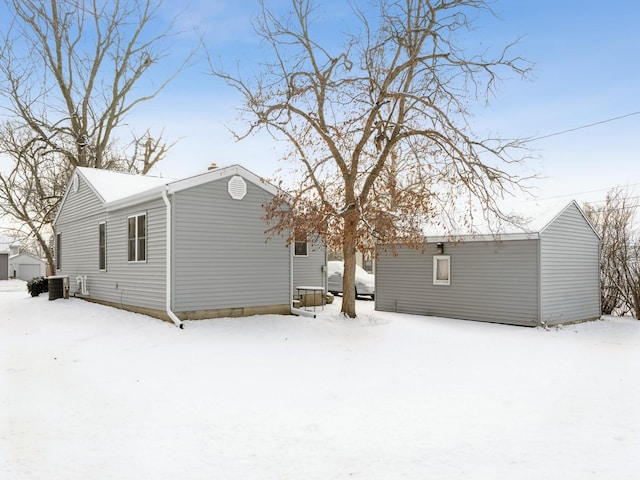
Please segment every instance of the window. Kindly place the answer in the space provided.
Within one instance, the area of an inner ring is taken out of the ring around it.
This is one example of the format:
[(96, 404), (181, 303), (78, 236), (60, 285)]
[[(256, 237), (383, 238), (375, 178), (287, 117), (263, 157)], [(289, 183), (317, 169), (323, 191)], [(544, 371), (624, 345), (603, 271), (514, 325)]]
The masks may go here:
[(99, 263), (99, 270), (106, 271), (106, 223), (102, 221), (99, 225), (99, 249), (98, 253)]
[(142, 262), (146, 261), (146, 213), (144, 214), (139, 214), (128, 218), (128, 262)]
[(433, 257), (433, 285), (450, 285), (450, 255), (437, 255)]
[(61, 263), (62, 258), (61, 253), (61, 234), (57, 232), (56, 237), (56, 268), (57, 270), (61, 270), (62, 262)]
[(295, 235), (294, 256), (308, 256), (308, 246), (307, 237), (306, 233), (297, 232)]

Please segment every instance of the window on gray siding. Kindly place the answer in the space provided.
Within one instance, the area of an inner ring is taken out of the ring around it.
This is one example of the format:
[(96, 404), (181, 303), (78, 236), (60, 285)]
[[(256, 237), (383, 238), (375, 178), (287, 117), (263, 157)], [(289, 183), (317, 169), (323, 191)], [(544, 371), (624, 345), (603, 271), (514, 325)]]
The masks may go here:
[(433, 285), (450, 285), (450, 255), (437, 255), (433, 257)]
[(306, 232), (304, 233), (299, 232), (295, 234), (294, 255), (297, 256), (308, 256), (308, 240)]
[(142, 262), (146, 260), (146, 213), (144, 214), (139, 214), (128, 218), (128, 262)]
[(102, 221), (99, 225), (99, 250), (98, 254), (99, 262), (99, 270), (106, 270), (106, 223)]
[(61, 234), (57, 232), (56, 237), (56, 269), (60, 271), (62, 264), (61, 259), (62, 261), (61, 248)]

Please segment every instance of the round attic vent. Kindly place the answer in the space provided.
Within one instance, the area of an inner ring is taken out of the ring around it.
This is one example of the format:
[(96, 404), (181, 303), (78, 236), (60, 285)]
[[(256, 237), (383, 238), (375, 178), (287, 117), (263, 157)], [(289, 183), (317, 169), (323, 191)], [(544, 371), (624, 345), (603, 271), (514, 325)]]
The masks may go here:
[(231, 178), (228, 183), (228, 190), (229, 194), (233, 199), (238, 200), (242, 200), (245, 196), (247, 192), (247, 187), (245, 182), (243, 178), (237, 175)]

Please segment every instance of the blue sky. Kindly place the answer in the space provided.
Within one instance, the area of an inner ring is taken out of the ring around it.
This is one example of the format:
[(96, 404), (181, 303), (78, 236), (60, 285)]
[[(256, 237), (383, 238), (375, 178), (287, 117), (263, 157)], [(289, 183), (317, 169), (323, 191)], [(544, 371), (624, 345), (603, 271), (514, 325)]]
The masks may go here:
[[(527, 164), (526, 171), (544, 177), (533, 183), (535, 195), (541, 199), (561, 198), (594, 201), (603, 200), (607, 190), (619, 185), (640, 184), (640, 161), (636, 141), (640, 134), (640, 50), (640, 2), (625, 0), (596, 1), (590, 0), (497, 0), (492, 4), (498, 18), (486, 17), (478, 25), (478, 33), (488, 45), (500, 45), (520, 38), (517, 51), (534, 64), (531, 79), (523, 81), (515, 77), (502, 81), (497, 95), (487, 107), (479, 106), (473, 124), (478, 132), (493, 132), (505, 137), (540, 137), (600, 122), (604, 123), (531, 142), (532, 158)], [(223, 165), (239, 162), (259, 175), (269, 177), (279, 167), (278, 156), (282, 147), (263, 135), (235, 143), (224, 125), (234, 125), (239, 100), (225, 84), (205, 74), (206, 66), (200, 63), (186, 71), (157, 99), (136, 113), (135, 121), (151, 121), (155, 129), (163, 128), (167, 139), (180, 140), (155, 172), (170, 177), (202, 172), (211, 161)], [(244, 71), (254, 65), (259, 44), (250, 25), (251, 13), (256, 11), (257, 1), (198, 0), (191, 3), (182, 20), (184, 26), (197, 23), (205, 30), (208, 49), (231, 67), (237, 62)], [(342, 0), (327, 0), (333, 21), (348, 27), (348, 5)], [(276, 0), (269, 5), (286, 5), (286, 0)]]
[[(479, 105), (472, 125), (479, 133), (490, 132), (506, 137), (539, 137), (600, 122), (595, 126), (540, 139), (530, 143), (533, 158), (527, 162), (526, 172), (544, 177), (532, 184), (539, 199), (561, 198), (594, 201), (603, 200), (607, 190), (619, 185), (635, 185), (640, 191), (640, 162), (636, 142), (640, 126), (640, 76), (640, 3), (633, 0), (610, 0), (606, 2), (590, 0), (496, 0), (491, 4), (498, 17), (483, 17), (476, 34), (486, 45), (500, 45), (521, 38), (516, 50), (535, 65), (531, 77), (527, 82), (514, 77), (502, 82), (496, 98), (487, 106)], [(163, 131), (166, 142), (178, 141), (166, 158), (152, 173), (168, 177), (179, 178), (204, 171), (212, 161), (221, 166), (238, 162), (261, 176), (270, 177), (282, 164), (277, 160), (283, 147), (263, 134), (236, 143), (225, 126), (234, 126), (240, 101), (234, 91), (208, 74), (206, 62), (202, 59), (187, 69), (154, 100), (138, 107), (128, 120), (129, 126), (139, 132), (150, 128), (153, 134)], [(173, 44), (172, 53), (179, 57), (195, 38), (187, 32), (195, 26), (204, 32), (208, 50), (230, 67), (237, 63), (245, 71), (257, 65), (259, 58), (259, 43), (249, 21), (259, 6), (257, 0), (192, 0), (185, 9), (184, 3), (165, 0), (162, 12), (168, 19), (181, 12), (179, 24), (187, 33)], [(323, 0), (326, 9), (318, 10), (318, 21), (349, 28), (349, 6), (345, 0)], [(286, 7), (288, 0), (268, 0), (269, 5), (278, 8)]]

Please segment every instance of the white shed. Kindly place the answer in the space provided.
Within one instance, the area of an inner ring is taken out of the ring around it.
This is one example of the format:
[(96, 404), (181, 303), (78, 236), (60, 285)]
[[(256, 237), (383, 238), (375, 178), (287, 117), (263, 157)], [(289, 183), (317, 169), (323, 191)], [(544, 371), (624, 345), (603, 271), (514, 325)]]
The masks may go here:
[(43, 260), (32, 255), (23, 253), (22, 253), (9, 257), (9, 276), (12, 278), (17, 278), (23, 280), (28, 281), (36, 277), (44, 276), (46, 273), (46, 262)]

